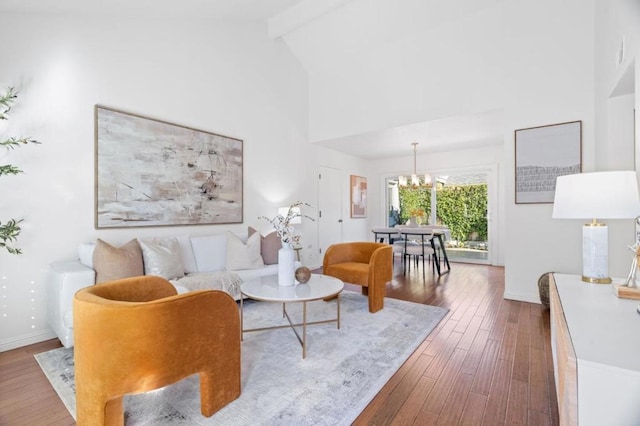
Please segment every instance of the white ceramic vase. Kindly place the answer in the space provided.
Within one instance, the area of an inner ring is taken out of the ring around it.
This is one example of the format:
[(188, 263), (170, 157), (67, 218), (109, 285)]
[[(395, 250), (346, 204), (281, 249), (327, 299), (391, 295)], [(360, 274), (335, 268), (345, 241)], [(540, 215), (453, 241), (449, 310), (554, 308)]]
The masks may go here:
[(295, 286), (295, 253), (290, 244), (283, 243), (281, 248), (278, 252), (278, 282), (280, 286)]

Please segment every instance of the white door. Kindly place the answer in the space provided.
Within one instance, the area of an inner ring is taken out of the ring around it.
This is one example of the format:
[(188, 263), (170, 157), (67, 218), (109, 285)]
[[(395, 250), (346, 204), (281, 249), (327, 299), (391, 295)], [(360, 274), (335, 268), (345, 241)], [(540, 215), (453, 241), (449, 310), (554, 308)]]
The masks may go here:
[(319, 236), (318, 240), (319, 248), (319, 258), (322, 260), (327, 247), (335, 243), (342, 242), (342, 202), (341, 171), (337, 169), (325, 167), (319, 167), (318, 214), (318, 223)]

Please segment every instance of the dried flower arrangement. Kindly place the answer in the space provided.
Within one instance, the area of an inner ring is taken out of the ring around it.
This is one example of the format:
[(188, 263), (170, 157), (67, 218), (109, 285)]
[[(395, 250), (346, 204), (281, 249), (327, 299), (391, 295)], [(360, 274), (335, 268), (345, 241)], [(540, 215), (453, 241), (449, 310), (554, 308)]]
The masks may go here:
[(304, 202), (297, 201), (289, 206), (286, 216), (283, 216), (279, 214), (273, 218), (269, 218), (265, 216), (260, 216), (259, 219), (264, 219), (272, 224), (278, 236), (280, 237), (283, 244), (296, 245), (300, 245), (300, 235), (296, 233), (295, 229), (292, 224), (292, 222), (295, 218), (302, 217), (315, 221), (312, 217), (302, 213), (300, 207), (302, 206), (313, 207), (309, 204)]

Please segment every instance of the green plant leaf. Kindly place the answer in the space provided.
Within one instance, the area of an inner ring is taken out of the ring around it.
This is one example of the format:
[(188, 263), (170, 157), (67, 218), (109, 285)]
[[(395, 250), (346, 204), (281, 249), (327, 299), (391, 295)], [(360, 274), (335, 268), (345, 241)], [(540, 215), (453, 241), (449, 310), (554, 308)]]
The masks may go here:
[(13, 149), (18, 146), (27, 144), (32, 143), (37, 144), (41, 144), (38, 141), (30, 138), (20, 138), (12, 137), (2, 142), (0, 142), (0, 146), (4, 146), (8, 149)]
[(11, 254), (22, 254), (21, 250), (8, 244), (15, 242), (17, 238), (21, 231), (19, 224), (22, 220), (9, 219), (3, 226), (0, 221), (0, 249), (4, 248)]

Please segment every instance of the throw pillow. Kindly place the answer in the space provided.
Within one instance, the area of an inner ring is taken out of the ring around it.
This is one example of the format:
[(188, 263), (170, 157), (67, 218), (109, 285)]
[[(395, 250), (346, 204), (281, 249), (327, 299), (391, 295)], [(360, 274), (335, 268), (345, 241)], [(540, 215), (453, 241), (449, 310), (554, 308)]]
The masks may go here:
[(96, 283), (109, 281), (136, 276), (140, 276), (144, 274), (143, 259), (141, 249), (138, 241), (134, 239), (119, 248), (113, 246), (98, 238), (93, 253), (93, 267), (96, 272)]
[(212, 272), (225, 270), (226, 264), (226, 251), (227, 239), (225, 235), (206, 235), (208, 236), (191, 237), (191, 244), (198, 272)]
[(226, 269), (229, 271), (248, 269), (255, 269), (263, 267), (264, 263), (260, 253), (260, 233), (255, 233), (248, 238), (246, 244), (236, 235), (231, 232), (227, 232), (226, 265)]
[(139, 240), (140, 245), (144, 261), (144, 267), (145, 275), (154, 275), (162, 277), (168, 280), (184, 277), (184, 268), (182, 264), (179, 244), (176, 238), (169, 238), (158, 242), (145, 240)]
[[(275, 231), (273, 231), (265, 236), (261, 236), (261, 254), (263, 261), (265, 265), (278, 264), (278, 252), (282, 245), (280, 238)], [(252, 227), (248, 227), (248, 235), (251, 236), (258, 231)]]

